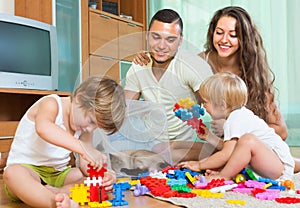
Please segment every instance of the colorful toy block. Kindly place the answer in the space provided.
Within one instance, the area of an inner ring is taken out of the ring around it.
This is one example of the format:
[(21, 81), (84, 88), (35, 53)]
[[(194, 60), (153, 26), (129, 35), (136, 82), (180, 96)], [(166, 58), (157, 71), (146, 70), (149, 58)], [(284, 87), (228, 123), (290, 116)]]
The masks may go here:
[(190, 100), (190, 98), (180, 98), (178, 103), (175, 103), (174, 106), (173, 110), (176, 117), (177, 117), (183, 121), (186, 121), (188, 125), (189, 125), (196, 130), (196, 132), (203, 134), (205, 132), (203, 128), (205, 126), (200, 118), (200, 116), (203, 116), (205, 111), (204, 110), (199, 104), (195, 104), (195, 102)]

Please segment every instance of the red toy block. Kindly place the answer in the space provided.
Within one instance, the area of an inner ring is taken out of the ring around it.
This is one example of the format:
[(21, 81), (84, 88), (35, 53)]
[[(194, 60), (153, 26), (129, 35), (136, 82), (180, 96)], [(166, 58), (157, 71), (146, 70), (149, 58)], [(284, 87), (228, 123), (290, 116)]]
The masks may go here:
[(256, 196), (256, 194), (265, 192), (267, 190), (259, 188), (255, 188), (250, 192), (254, 195), (252, 196)]
[(101, 171), (98, 171), (92, 167), (92, 166), (88, 164), (88, 168), (87, 172), (89, 173), (89, 177), (91, 178), (94, 177), (98, 178), (100, 175), (103, 179), (104, 175), (104, 173), (108, 170), (104, 167), (103, 167), (99, 170)]
[(175, 196), (177, 197), (184, 198), (192, 198), (197, 196), (197, 194), (193, 193), (179, 193)]
[(223, 178), (221, 179), (212, 179), (212, 181), (207, 184), (206, 189), (210, 189), (216, 187), (225, 185), (225, 179)]
[(284, 197), (280, 198), (276, 198), (275, 201), (279, 203), (290, 204), (300, 203), (300, 198), (290, 197)]
[(90, 202), (97, 202), (102, 203), (104, 201), (108, 200), (108, 196), (109, 195), (105, 194), (105, 190), (104, 187), (95, 186), (91, 185), (89, 188), (88, 192), (90, 193), (89, 197), (88, 197)]

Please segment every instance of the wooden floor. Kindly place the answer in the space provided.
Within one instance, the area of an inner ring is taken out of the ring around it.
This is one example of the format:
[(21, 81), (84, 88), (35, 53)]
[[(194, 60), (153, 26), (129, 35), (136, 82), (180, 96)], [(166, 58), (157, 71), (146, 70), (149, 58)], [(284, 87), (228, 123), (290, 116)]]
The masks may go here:
[[(128, 208), (126, 207), (135, 208), (155, 208), (159, 207), (170, 208), (174, 208), (178, 207), (172, 204), (155, 199), (149, 196), (144, 196), (136, 197), (134, 196), (132, 191), (127, 191), (124, 193), (125, 197), (124, 200), (128, 201), (129, 205), (120, 207), (121, 208)], [(17, 203), (11, 202), (9, 198), (5, 195), (4, 189), (2, 173), (0, 175), (0, 207), (3, 208), (29, 208), (31, 207), (23, 203)]]

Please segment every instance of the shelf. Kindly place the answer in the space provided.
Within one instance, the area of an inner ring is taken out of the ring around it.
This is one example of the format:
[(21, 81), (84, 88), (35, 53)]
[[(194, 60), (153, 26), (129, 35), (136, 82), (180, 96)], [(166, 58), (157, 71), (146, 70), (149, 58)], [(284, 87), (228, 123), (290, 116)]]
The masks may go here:
[(48, 90), (35, 90), (27, 89), (11, 88), (0, 88), (0, 93), (4, 93), (19, 94), (25, 94), (40, 95), (57, 94), (63, 96), (68, 96), (72, 94), (69, 92), (56, 91)]

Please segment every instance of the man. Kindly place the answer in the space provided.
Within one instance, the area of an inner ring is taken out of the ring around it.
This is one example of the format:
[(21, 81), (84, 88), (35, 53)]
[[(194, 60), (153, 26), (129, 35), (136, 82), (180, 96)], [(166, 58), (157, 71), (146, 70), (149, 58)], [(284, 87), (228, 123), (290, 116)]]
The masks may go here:
[[(183, 25), (182, 20), (178, 13), (170, 9), (164, 9), (157, 12), (151, 20), (147, 34), (147, 39), (149, 51), (147, 55), (151, 61), (145, 66), (133, 64), (126, 75), (125, 92), (126, 98), (136, 100), (142, 97), (144, 100), (163, 104), (166, 110), (168, 129), (168, 138), (164, 138), (167, 142), (171, 141), (171, 150), (178, 148), (172, 141), (192, 141), (196, 138), (194, 130), (184, 122), (177, 118), (174, 114), (173, 110), (174, 104), (178, 102), (180, 98), (184, 98), (188, 97), (198, 102), (200, 101), (198, 90), (202, 81), (213, 74), (208, 64), (193, 53), (180, 49), (179, 48), (183, 40)], [(182, 146), (184, 143), (179, 142), (180, 149), (185, 149), (178, 154), (173, 154), (173, 161), (178, 163), (178, 160), (182, 160), (184, 155), (187, 155), (187, 149), (192, 148), (193, 143), (189, 142), (187, 147)], [(160, 152), (167, 148), (163, 143), (154, 147), (153, 151)], [(191, 159), (189, 156), (183, 159)], [(199, 156), (199, 149), (197, 149), (198, 154)]]

